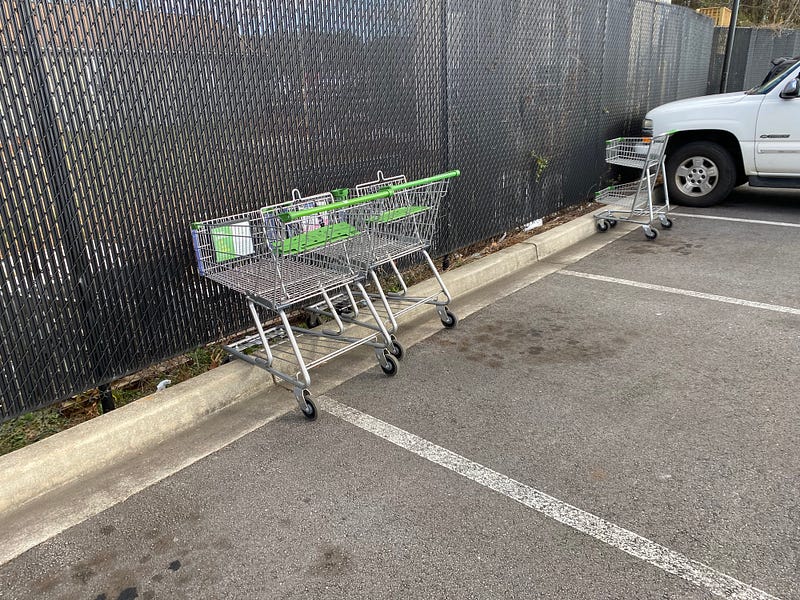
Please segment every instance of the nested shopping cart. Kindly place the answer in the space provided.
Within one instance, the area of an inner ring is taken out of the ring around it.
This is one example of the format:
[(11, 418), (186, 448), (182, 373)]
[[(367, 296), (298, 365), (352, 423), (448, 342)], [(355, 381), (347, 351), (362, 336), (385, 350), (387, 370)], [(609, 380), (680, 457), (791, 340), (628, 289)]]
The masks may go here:
[[(392, 340), (363, 285), (364, 274), (354, 268), (348, 256), (364, 254), (361, 244), (368, 244), (367, 219), (373, 216), (366, 208), (370, 202), (390, 196), (393, 192), (381, 191), (354, 205), (334, 202), (330, 194), (300, 201), (296, 200), (250, 212), (194, 223), (191, 228), (199, 274), (244, 295), (257, 332), (225, 347), (229, 353), (263, 369), (292, 388), (301, 411), (309, 419), (316, 418), (316, 407), (311, 399), (309, 370), (360, 345), (372, 346), (383, 372), (390, 376), (397, 372), (397, 362), (390, 352)], [(365, 330), (364, 336), (353, 335), (336, 315), (331, 297), (342, 292), (356, 305), (351, 288), (358, 290), (360, 304), (366, 308), (374, 323), (374, 328)], [(321, 301), (329, 306), (338, 330), (320, 328), (312, 331), (291, 323), (288, 312)], [(260, 310), (266, 311), (270, 321), (277, 315), (280, 324), (266, 329)], [(286, 371), (297, 367), (294, 374)]]
[[(428, 252), (435, 232), (441, 202), (448, 191), (450, 181), (461, 174), (459, 170), (452, 171), (413, 181), (407, 181), (404, 175), (386, 177), (379, 170), (376, 180), (358, 184), (353, 190), (353, 196), (357, 198), (368, 197), (383, 189), (389, 189), (393, 195), (380, 201), (379, 210), (368, 219), (368, 229), (371, 243), (360, 247), (370, 254), (353, 256), (354, 263), (360, 268), (367, 271), (383, 304), (388, 300), (387, 309), (393, 319), (422, 305), (434, 306), (443, 325), (447, 328), (456, 327), (458, 320), (456, 316), (448, 307), (453, 298)], [(420, 254), (440, 288), (429, 296), (408, 296), (408, 287), (396, 262), (415, 254)], [(387, 291), (380, 282), (375, 269), (388, 264), (397, 291)]]
[(658, 201), (655, 188), (665, 171), (665, 154), (671, 132), (651, 138), (618, 138), (606, 141), (606, 163), (640, 169), (640, 178), (636, 181), (610, 186), (596, 193), (596, 201), (612, 207), (595, 215), (597, 229), (603, 232), (616, 225), (619, 220), (640, 224), (646, 237), (652, 241), (659, 235), (652, 225), (657, 219), (663, 228), (668, 229), (673, 225), (669, 217), (670, 207), (667, 186), (663, 186), (663, 203)]
[[(408, 181), (404, 175), (385, 177), (380, 170), (377, 179), (357, 185), (352, 189), (335, 190), (338, 196), (346, 199), (341, 204), (365, 207), (368, 242), (360, 245), (350, 256), (351, 263), (367, 277), (375, 291), (370, 295), (384, 316), (386, 329), (393, 335), (397, 328), (396, 318), (424, 304), (434, 306), (443, 325), (448, 328), (455, 327), (459, 319), (449, 308), (452, 297), (428, 252), (436, 226), (441, 200), (447, 193), (450, 180), (460, 175), (458, 169), (418, 180)], [(428, 296), (409, 296), (406, 282), (396, 262), (419, 252), (437, 282), (439, 290)], [(392, 278), (382, 283), (376, 269), (388, 264)], [(326, 306), (319, 304), (307, 309), (319, 316), (332, 316)], [(375, 197), (382, 191), (389, 191), (390, 195)], [(385, 290), (390, 285), (397, 290)]]
[[(392, 207), (392, 192), (384, 191), (359, 198), (347, 198), (347, 190), (334, 190), (334, 192), (304, 196), (295, 188), (292, 193), (294, 203), (298, 206), (324, 206), (336, 202), (337, 209), (343, 213), (353, 209), (362, 214), (359, 244), (347, 244), (345, 254), (335, 247), (319, 249), (319, 252), (334, 261), (343, 261), (350, 268), (355, 268), (365, 281), (369, 275), (362, 262), (362, 258), (372, 255), (376, 238), (370, 234), (372, 229), (371, 223), (376, 217)], [(336, 295), (332, 295), (317, 302), (304, 306), (304, 311), (310, 316), (305, 320), (309, 328), (316, 328), (323, 323), (321, 317), (334, 320), (337, 324), (336, 334), (324, 329), (328, 335), (340, 335), (345, 332), (340, 323), (344, 322), (381, 333), (388, 331), (391, 343), (388, 348), (390, 354), (399, 359), (403, 358), (404, 348), (394, 334), (397, 325), (384, 295), (377, 296), (381, 301), (377, 307), (383, 308), (379, 324), (372, 317), (362, 318), (364, 305), (363, 301), (356, 301), (349, 284), (341, 287)], [(373, 294), (368, 295), (373, 300)]]

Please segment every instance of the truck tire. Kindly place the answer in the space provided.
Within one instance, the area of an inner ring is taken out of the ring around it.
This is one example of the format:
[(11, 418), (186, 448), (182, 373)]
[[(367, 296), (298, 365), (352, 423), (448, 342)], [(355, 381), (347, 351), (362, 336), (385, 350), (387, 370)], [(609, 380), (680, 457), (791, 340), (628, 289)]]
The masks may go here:
[(689, 207), (708, 207), (725, 199), (734, 188), (737, 175), (734, 162), (728, 150), (715, 142), (692, 142), (668, 151), (666, 163), (666, 178), (671, 202)]

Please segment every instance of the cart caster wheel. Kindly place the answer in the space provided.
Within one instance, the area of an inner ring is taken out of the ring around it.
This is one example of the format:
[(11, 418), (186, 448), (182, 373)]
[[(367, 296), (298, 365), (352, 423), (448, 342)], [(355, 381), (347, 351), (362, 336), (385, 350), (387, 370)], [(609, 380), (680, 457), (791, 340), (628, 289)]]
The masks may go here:
[(398, 371), (398, 365), (397, 361), (394, 356), (386, 352), (385, 357), (387, 364), (385, 365), (381, 365), (381, 369), (383, 370), (384, 374), (390, 377), (394, 376)]
[(449, 310), (450, 309), (445, 308), (445, 312), (446, 318), (441, 319), (442, 325), (446, 328), (450, 329), (455, 328), (458, 323), (458, 319), (456, 315)]
[(619, 222), (615, 219), (608, 219), (607, 221), (609, 226), (612, 228), (616, 227), (616, 226), (618, 223)]
[(658, 234), (657, 230), (649, 228), (644, 230), (645, 237), (649, 240), (654, 240), (657, 238)]
[(307, 390), (303, 390), (303, 398), (308, 408), (301, 409), (303, 416), (310, 421), (316, 420), (317, 416), (317, 410), (315, 405), (311, 399), (311, 393)]
[(601, 219), (596, 222), (596, 227), (599, 232), (607, 232), (610, 226), (608, 221)]
[(404, 348), (394, 335), (391, 336), (392, 344), (388, 349), (389, 353), (393, 356), (400, 360), (404, 357)]
[(318, 315), (312, 314), (307, 317), (305, 323), (308, 329), (313, 329), (320, 325), (321, 321)]
[(673, 226), (673, 222), (669, 219), (668, 218), (664, 218), (660, 220), (661, 227), (665, 229), (669, 229)]

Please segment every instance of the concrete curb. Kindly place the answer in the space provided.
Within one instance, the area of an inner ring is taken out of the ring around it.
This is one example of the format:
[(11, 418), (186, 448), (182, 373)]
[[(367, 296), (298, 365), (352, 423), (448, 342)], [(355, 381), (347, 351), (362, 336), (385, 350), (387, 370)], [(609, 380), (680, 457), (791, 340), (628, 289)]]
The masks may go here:
[[(0, 471), (3, 475), (3, 484), (0, 490), (0, 514), (12, 510), (61, 486), (99, 471), (156, 445), (231, 405), (266, 393), (273, 385), (271, 378), (259, 369), (237, 360), (180, 384), (137, 401), (21, 449), (0, 457)], [(591, 213), (444, 274), (445, 282), (455, 298), (484, 286), (489, 286), (516, 271), (565, 249), (595, 233), (594, 217)], [(425, 281), (411, 288), (411, 295), (426, 294), (435, 287), (435, 282)]]

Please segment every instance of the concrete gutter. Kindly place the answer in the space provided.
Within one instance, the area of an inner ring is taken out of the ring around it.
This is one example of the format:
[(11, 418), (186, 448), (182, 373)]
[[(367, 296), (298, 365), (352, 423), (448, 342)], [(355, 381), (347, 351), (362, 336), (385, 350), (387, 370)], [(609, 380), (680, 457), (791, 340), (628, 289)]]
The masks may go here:
[[(234, 361), (177, 385), (149, 396), (9, 454), (0, 457), (0, 471), (2, 478), (0, 489), (0, 515), (18, 509), (27, 503), (71, 482), (94, 475), (106, 468), (139, 454), (191, 428), (226, 407), (265, 395), (273, 386), (272, 379), (261, 370), (239, 361)], [(446, 284), (456, 299), (482, 286), (491, 286), (503, 278), (563, 250), (595, 233), (593, 214), (589, 214), (443, 274)], [(427, 281), (411, 287), (411, 295), (422, 295), (434, 288), (434, 283)], [(608, 235), (608, 242), (631, 229), (619, 226), (616, 236)], [(277, 415), (287, 410), (286, 406), (279, 406), (274, 409)]]

